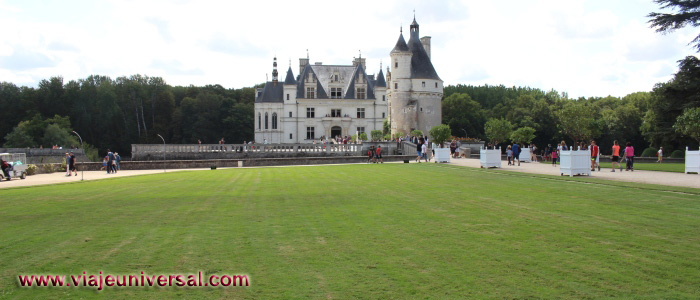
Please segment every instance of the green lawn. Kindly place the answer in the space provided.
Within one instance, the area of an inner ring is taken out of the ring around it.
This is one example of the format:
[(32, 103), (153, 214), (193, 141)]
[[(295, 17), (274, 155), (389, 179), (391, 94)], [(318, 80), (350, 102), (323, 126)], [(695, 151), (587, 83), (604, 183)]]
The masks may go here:
[[(137, 298), (164, 299), (184, 296), (190, 298), (339, 298), (343, 299), (476, 298), (698, 298), (700, 288), (700, 190), (668, 188), (604, 181), (582, 180), (430, 164), (365, 165), (242, 169), (172, 173), (0, 191), (0, 298)], [(249, 274), (252, 286), (245, 288), (108, 288), (99, 292), (89, 288), (18, 288), (18, 274), (79, 274), (83, 272), (113, 274), (171, 274), (176, 273)]]
[[(662, 171), (669, 172), (676, 172), (685, 173), (685, 164), (681, 163), (640, 163), (634, 162), (634, 170)], [(601, 162), (601, 167), (604, 168), (609, 169), (612, 167), (612, 163), (608, 162)], [(626, 165), (623, 161), (621, 164), (624, 170)]]

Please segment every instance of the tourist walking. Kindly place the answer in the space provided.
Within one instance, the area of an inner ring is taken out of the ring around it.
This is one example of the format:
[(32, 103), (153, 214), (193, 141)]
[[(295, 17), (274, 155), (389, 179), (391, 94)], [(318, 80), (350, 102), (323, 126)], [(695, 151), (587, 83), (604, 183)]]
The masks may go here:
[(551, 156), (552, 166), (555, 167), (556, 167), (556, 165), (559, 153), (558, 154), (558, 149), (557, 149), (550, 147), (551, 151)]
[(115, 156), (116, 170), (120, 170), (120, 166), (121, 158), (119, 154), (115, 152)]
[(591, 171), (595, 171), (595, 170), (597, 166), (598, 171), (600, 171), (599, 158), (599, 148), (596, 144), (595, 140), (592, 140), (591, 143), (590, 147), (591, 159)]
[(421, 152), (424, 160), (426, 162), (428, 162), (427, 147), (427, 141), (423, 139), (421, 139), (421, 144), (422, 144), (421, 148)]
[(416, 143), (417, 156), (416, 160), (419, 164), (420, 162), (420, 160), (422, 156), (421, 150), (422, 152), (422, 146), (420, 142), (416, 142), (415, 145)]
[(661, 163), (663, 159), (663, 147), (660, 147), (657, 153), (657, 163)]
[(612, 164), (612, 171), (610, 172), (615, 172), (616, 166), (619, 167), (620, 171), (622, 171), (622, 167), (620, 163), (620, 148), (619, 144), (617, 140), (614, 140), (614, 144), (612, 147), (612, 154), (611, 158)]
[(70, 155), (67, 151), (65, 154), (66, 172), (65, 177), (71, 176), (70, 159)]
[(69, 175), (67, 176), (70, 176), (70, 172), (73, 172), (75, 177), (77, 175), (76, 158), (74, 153), (72, 152), (70, 152), (69, 159)]
[(107, 174), (111, 174), (113, 170), (114, 158), (114, 156), (113, 151), (112, 153), (110, 149), (108, 149), (107, 158), (107, 163), (106, 170)]
[(450, 151), (452, 158), (453, 158), (457, 157), (455, 156), (456, 148), (457, 148), (456, 141), (453, 139), (450, 144)]
[(626, 145), (625, 151), (626, 165), (626, 171), (634, 171), (634, 148), (631, 144), (631, 142), (627, 142)]
[(382, 146), (378, 146), (376, 152), (376, 159), (379, 160), (380, 163), (383, 163), (383, 158), (381, 152), (382, 152), (381, 147)]
[(532, 143), (530, 144), (531, 154), (531, 161), (533, 162), (537, 162), (537, 152), (535, 152), (539, 149), (534, 145), (536, 144)]
[(508, 144), (506, 152), (507, 156), (508, 166), (511, 166), (513, 163), (513, 155), (512, 146)]
[(513, 165), (515, 165), (515, 160), (517, 160), (517, 165), (520, 166), (520, 161), (519, 156), (521, 152), (521, 149), (519, 144), (518, 143), (514, 143), (512, 148), (513, 152)]

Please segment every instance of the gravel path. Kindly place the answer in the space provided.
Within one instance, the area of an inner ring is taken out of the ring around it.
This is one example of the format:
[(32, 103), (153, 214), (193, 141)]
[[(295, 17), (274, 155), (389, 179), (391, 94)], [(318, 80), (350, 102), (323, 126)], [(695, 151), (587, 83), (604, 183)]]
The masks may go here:
[[(610, 168), (604, 168), (599, 171), (591, 172), (591, 178), (597, 178), (631, 182), (655, 184), (696, 188), (700, 188), (700, 174), (688, 174), (671, 172), (651, 171), (638, 170), (632, 171), (624, 171), (620, 172), (619, 169), (612, 173)], [(501, 170), (540, 174), (560, 176), (560, 172), (559, 167), (553, 167), (551, 163), (521, 163), (520, 166), (508, 166), (507, 161), (503, 161)], [(451, 164), (460, 166), (480, 168), (480, 163), (479, 159), (469, 159), (461, 158), (451, 160)]]
[[(700, 175), (668, 172), (650, 171), (637, 170), (633, 172), (629, 171), (621, 171), (611, 172), (610, 169), (603, 169), (599, 172), (592, 172), (591, 178), (597, 178), (622, 181), (655, 184), (696, 188), (700, 189)], [(12, 187), (31, 186), (72, 182), (76, 182), (81, 180), (81, 175), (79, 171), (78, 176), (66, 177), (64, 173), (41, 174), (29, 176), (24, 181), (18, 178), (11, 181), (4, 181), (0, 182), (0, 189)], [(507, 166), (507, 162), (504, 161), (500, 170), (560, 176), (559, 167), (552, 167), (551, 163), (523, 163), (519, 166)], [(157, 170), (122, 170), (115, 174), (107, 174), (103, 171), (88, 171), (84, 172), (84, 180), (96, 180), (110, 178), (140, 175), (162, 173), (163, 169)], [(461, 159), (451, 159), (451, 165), (477, 168), (481, 167), (478, 159)], [(207, 169), (173, 169), (166, 172), (176, 172), (202, 170), (209, 170)]]

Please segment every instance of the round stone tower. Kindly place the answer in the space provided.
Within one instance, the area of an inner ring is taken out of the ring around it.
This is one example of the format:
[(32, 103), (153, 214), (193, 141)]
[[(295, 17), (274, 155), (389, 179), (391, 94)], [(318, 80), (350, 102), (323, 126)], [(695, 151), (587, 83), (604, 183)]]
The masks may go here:
[(431, 58), (426, 49), (430, 49), (430, 38), (424, 38), (422, 42), (419, 33), (419, 26), (414, 17), (413, 22), (410, 26), (410, 38), (408, 43), (405, 42), (402, 32), (394, 48), (390, 53), (392, 62), (388, 90), (389, 118), (392, 134), (399, 133), (405, 135), (414, 130), (421, 130), (426, 136), (431, 128), (442, 124), (441, 101), (443, 93), (443, 82), (437, 74), (431, 62)]

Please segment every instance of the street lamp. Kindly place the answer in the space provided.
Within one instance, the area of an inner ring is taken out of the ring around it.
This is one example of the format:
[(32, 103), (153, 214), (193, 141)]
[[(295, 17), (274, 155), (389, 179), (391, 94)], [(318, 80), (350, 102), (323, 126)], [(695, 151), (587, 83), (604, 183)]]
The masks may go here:
[(166, 146), (164, 138), (159, 134), (156, 135), (161, 138), (163, 142), (163, 154), (164, 168), (164, 172), (166, 172), (166, 168), (165, 155), (165, 148)]
[[(83, 146), (83, 142), (81, 136), (75, 131), (73, 131), (71, 132), (78, 136), (80, 140), (81, 148), (83, 150), (84, 154), (85, 156), (86, 154), (85, 150)], [(84, 179), (84, 166), (81, 171), (81, 181), (85, 180)]]
[(465, 139), (467, 136), (467, 131), (466, 130), (462, 128), (461, 130), (464, 131), (465, 135)]

